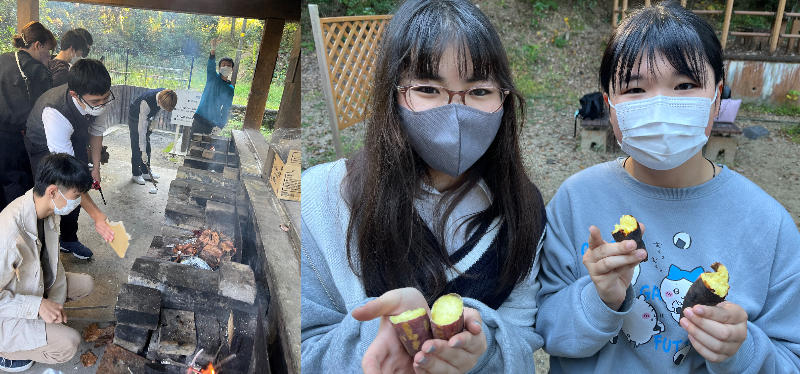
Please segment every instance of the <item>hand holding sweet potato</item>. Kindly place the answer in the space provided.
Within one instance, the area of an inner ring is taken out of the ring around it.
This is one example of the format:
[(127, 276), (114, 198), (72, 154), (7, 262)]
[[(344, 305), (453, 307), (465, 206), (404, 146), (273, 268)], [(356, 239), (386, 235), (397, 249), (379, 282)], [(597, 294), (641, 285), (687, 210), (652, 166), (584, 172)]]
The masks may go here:
[(424, 343), (421, 351), (414, 356), (414, 369), (416, 373), (466, 373), (474, 367), (487, 348), (487, 340), (482, 328), (481, 317), (477, 310), (470, 308), (463, 308), (463, 318), (465, 330), (452, 336), (449, 340), (431, 339)]
[[(619, 243), (609, 243), (604, 241), (600, 232), (596, 226), (589, 227), (590, 235), (588, 242), (589, 246), (583, 257), (583, 262), (596, 288), (598, 294), (605, 304), (614, 310), (618, 310), (625, 298), (627, 289), (632, 279), (634, 268), (648, 256), (646, 250), (637, 248), (636, 242), (632, 240), (625, 240)], [(639, 222), (642, 232), (646, 227)]]

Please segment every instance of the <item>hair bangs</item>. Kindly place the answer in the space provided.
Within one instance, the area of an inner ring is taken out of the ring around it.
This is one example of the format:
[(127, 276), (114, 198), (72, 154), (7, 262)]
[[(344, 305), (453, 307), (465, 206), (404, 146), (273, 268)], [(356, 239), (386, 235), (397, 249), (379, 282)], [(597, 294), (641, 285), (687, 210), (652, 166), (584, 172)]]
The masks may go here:
[(695, 81), (701, 87), (705, 87), (710, 73), (713, 73), (713, 84), (723, 79), (723, 71), (721, 47), (711, 26), (696, 15), (669, 1), (654, 7), (639, 9), (621, 23), (612, 35), (602, 61), (600, 78), (603, 89), (608, 92), (619, 87), (626, 87), (633, 76), (639, 72), (644, 61), (648, 61), (649, 73), (655, 77), (657, 71), (656, 59), (661, 56), (680, 74), (684, 75)]
[[(407, 35), (416, 35), (405, 47), (404, 56), (398, 70), (402, 78), (423, 79), (435, 79), (440, 78), (438, 71), (441, 59), (448, 49), (454, 48), (460, 78), (471, 80), (479, 80), (496, 79), (497, 73), (493, 67), (501, 64), (501, 57), (491, 48), (486, 46), (496, 45), (490, 30), (472, 14), (451, 9), (445, 13), (448, 17), (442, 17), (441, 10), (433, 5), (422, 9), (404, 25)], [(444, 7), (448, 4), (438, 3), (438, 7)]]

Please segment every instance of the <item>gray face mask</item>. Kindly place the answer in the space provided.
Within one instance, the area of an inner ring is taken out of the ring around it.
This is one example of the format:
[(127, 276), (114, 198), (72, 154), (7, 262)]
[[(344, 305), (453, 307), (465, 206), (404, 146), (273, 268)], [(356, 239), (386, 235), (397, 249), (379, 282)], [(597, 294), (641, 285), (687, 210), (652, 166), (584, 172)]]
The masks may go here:
[(455, 177), (461, 175), (473, 165), (486, 151), (493, 141), (501, 124), (503, 109), (493, 113), (488, 113), (460, 104), (450, 104), (419, 112), (415, 112), (400, 106), (403, 127), (413, 148), (431, 168)]

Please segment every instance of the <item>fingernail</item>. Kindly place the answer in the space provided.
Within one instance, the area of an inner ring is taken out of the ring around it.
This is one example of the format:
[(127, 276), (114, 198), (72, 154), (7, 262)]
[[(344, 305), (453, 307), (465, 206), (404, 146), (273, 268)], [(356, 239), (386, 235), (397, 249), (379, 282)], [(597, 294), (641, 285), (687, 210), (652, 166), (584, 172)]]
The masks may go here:
[(435, 350), (435, 345), (431, 344), (425, 351), (427, 353), (433, 353)]
[(694, 307), (693, 306), (695, 314), (700, 315), (704, 314), (705, 311), (703, 306), (702, 305), (698, 305)]
[(462, 346), (463, 344), (462, 340), (456, 340), (452, 345), (453, 348), (458, 348)]
[(627, 241), (625, 245), (626, 249), (631, 250), (637, 249), (636, 248), (636, 244), (635, 242), (631, 240), (632, 241)]
[(427, 363), (428, 361), (428, 360), (427, 356), (423, 356), (418, 362), (418, 364), (423, 365)]
[(643, 258), (647, 257), (647, 254), (645, 250), (639, 250), (637, 254), (637, 257), (641, 259), (645, 259)]
[(685, 316), (690, 317), (694, 316), (695, 314), (692, 308), (688, 308), (683, 310)]
[(481, 327), (482, 326), (480, 322), (478, 321), (473, 321), (472, 323), (476, 325), (477, 326)]

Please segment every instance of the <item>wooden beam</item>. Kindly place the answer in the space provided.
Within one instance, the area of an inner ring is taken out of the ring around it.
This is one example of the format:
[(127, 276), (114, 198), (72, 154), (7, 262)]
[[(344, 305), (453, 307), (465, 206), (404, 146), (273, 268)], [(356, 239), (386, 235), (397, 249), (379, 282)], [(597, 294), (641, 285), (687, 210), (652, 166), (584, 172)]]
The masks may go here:
[(325, 96), (327, 104), (333, 142), (337, 158), (343, 157), (344, 155), (339, 132), (339, 126), (337, 112), (333, 94), (333, 90), (332, 86), (326, 58), (325, 45), (322, 34), (321, 23), (317, 4), (308, 4), (310, 18), (317, 57), (318, 67), (322, 80), (322, 86)]
[(783, 16), (785, 8), (786, 0), (779, 0), (778, 6), (772, 32), (770, 39), (770, 53), (774, 53), (776, 51), (779, 38), (780, 31), (782, 26)]
[(278, 53), (285, 23), (283, 19), (270, 18), (265, 20), (259, 53), (252, 82), (251, 90), (248, 99), (244, 120), (244, 128), (260, 129), (262, 122), (269, 91), (277, 61)]
[(300, 120), (301, 92), (301, 70), (300, 66), (301, 40), (301, 34), (299, 25), (295, 33), (293, 46), (289, 61), (285, 83), (279, 111), (275, 123), (275, 128), (301, 128)]
[(731, 20), (733, 5), (734, 0), (727, 0), (726, 4), (724, 20), (722, 33), (721, 44), (723, 51), (726, 47), (727, 41), (730, 28), (730, 24)]
[[(171, 0), (167, 1), (163, 0), (54, 0), (78, 3), (147, 9), (174, 12), (204, 14), (222, 16), (260, 19), (275, 18), (289, 20), (300, 20), (300, 0), (294, 0)], [(31, 0), (17, 0), (26, 2)]]
[(618, 21), (619, 11), (618, 6), (619, 8), (619, 0), (613, 0), (612, 21), (612, 29), (616, 29)]
[(17, 33), (28, 23), (32, 21), (39, 21), (39, 0), (17, 0)]

